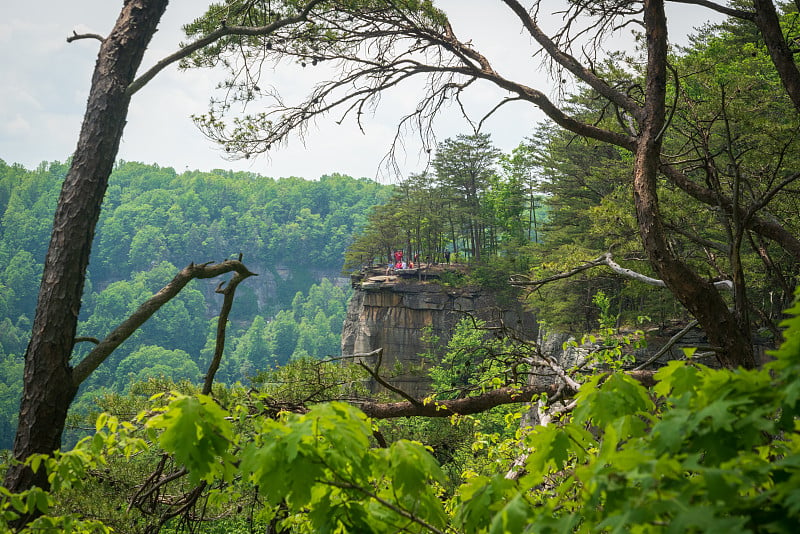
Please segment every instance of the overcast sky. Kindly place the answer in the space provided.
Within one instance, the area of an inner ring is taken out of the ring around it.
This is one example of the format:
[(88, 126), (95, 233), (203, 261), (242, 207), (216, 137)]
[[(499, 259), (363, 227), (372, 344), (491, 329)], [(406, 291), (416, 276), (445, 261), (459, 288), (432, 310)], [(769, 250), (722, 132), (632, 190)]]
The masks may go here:
[[(0, 159), (33, 168), (43, 161), (64, 161), (74, 152), (99, 43), (94, 40), (81, 40), (68, 44), (65, 39), (74, 31), (108, 35), (123, 2), (110, 0), (43, 0), (32, 4), (2, 0), (0, 19)], [(118, 159), (174, 167), (177, 171), (223, 169), (245, 170), (272, 177), (295, 176), (313, 179), (336, 171), (356, 177), (378, 177), (380, 162), (389, 147), (399, 116), (412, 110), (415, 103), (413, 91), (402, 90), (386, 96), (376, 115), (367, 119), (364, 134), (350, 121), (335, 126), (335, 116), (320, 120), (304, 142), (296, 138), (270, 156), (238, 161), (225, 160), (221, 151), (195, 128), (189, 115), (203, 113), (221, 75), (210, 71), (179, 71), (174, 66), (161, 73), (133, 97)], [(543, 88), (544, 75), (529, 58), (533, 50), (505, 10), (489, 0), (448, 0), (440, 4), (459, 7), (450, 11), (458, 36), (473, 38), (476, 48), (489, 56), (501, 73), (519, 77), (532, 87)], [(202, 14), (206, 2), (195, 0), (172, 0), (146, 55), (145, 68), (174, 51), (182, 37), (181, 26)], [(519, 144), (544, 116), (529, 104), (518, 103), (507, 107), (485, 124), (496, 145), (506, 153)], [(703, 23), (709, 11), (683, 6), (669, 12), (672, 36), (680, 35)], [(274, 85), (290, 95), (320, 70), (295, 68), (267, 76)], [(453, 109), (439, 120), (437, 131), (439, 139), (471, 132)], [(473, 95), (468, 103), (476, 110), (488, 109), (504, 94), (487, 86)], [(425, 165), (411, 136), (403, 168), (405, 172), (418, 172)]]

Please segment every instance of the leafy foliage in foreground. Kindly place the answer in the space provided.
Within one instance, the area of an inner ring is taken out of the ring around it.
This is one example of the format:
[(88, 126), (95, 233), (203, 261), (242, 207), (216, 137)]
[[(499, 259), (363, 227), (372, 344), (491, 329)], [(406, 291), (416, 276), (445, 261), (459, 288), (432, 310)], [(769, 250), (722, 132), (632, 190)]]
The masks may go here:
[[(519, 432), (514, 438), (490, 445), (499, 450), (515, 443), (518, 453), (528, 453), (525, 475), (514, 481), (501, 474), (465, 472), (461, 485), (448, 492), (445, 475), (429, 449), (415, 441), (399, 440), (383, 448), (374, 446), (373, 425), (357, 408), (338, 402), (319, 404), (302, 415), (285, 413), (274, 418), (253, 415), (252, 408), (236, 401), (226, 410), (206, 396), (175, 394), (159, 408), (141, 415), (149, 442), (158, 444), (188, 469), (191, 481), (211, 484), (219, 496), (235, 500), (245, 486), (261, 495), (258, 520), (274, 521), (293, 532), (621, 532), (792, 532), (800, 518), (800, 309), (799, 302), (790, 311), (785, 341), (771, 364), (755, 371), (712, 369), (690, 361), (673, 362), (656, 373), (657, 385), (649, 390), (622, 372), (595, 375), (579, 389), (575, 411), (556, 424)], [(97, 422), (97, 433), (70, 452), (48, 459), (37, 455), (29, 460), (33, 468), (48, 468), (54, 487), (52, 496), (36, 490), (20, 495), (5, 494), (0, 512), (5, 520), (37, 508), (49, 515), (58, 509), (59, 491), (84, 484), (88, 471), (118, 456), (130, 458), (149, 447), (134, 426), (104, 415)], [(82, 532), (104, 531), (97, 521), (80, 522), (77, 516), (59, 513), (38, 519)]]

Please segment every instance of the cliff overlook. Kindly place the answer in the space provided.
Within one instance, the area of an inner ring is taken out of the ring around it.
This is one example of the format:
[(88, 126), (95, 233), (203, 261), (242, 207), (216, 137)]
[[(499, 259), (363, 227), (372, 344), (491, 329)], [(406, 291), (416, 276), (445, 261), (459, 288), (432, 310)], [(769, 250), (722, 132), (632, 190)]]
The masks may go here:
[(426, 356), (440, 354), (449, 341), (456, 324), (467, 315), (485, 321), (488, 327), (512, 327), (535, 339), (538, 327), (535, 317), (523, 309), (515, 299), (506, 299), (490, 289), (473, 286), (452, 287), (442, 282), (443, 278), (465, 272), (465, 266), (440, 264), (387, 272), (385, 268), (366, 268), (351, 277), (354, 293), (349, 304), (342, 331), (342, 352), (343, 356), (360, 355), (362, 361), (373, 368), (380, 362), (380, 375), (389, 377), (388, 382), (409, 394), (421, 396), (427, 393), (429, 382), (424, 371), (431, 362)]

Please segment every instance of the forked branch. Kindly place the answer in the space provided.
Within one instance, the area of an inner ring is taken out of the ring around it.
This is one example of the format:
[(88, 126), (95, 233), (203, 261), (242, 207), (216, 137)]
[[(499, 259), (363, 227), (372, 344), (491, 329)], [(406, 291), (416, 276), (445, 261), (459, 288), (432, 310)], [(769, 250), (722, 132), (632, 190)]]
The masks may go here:
[(254, 276), (241, 261), (234, 260), (228, 260), (215, 264), (207, 263), (199, 265), (192, 263), (183, 269), (165, 286), (149, 299), (140, 305), (137, 310), (118, 326), (89, 353), (82, 361), (75, 366), (72, 372), (72, 380), (76, 386), (80, 385), (113, 351), (139, 328), (159, 309), (173, 298), (192, 280), (196, 278), (200, 279), (211, 278), (233, 271), (242, 277)]
[(224, 281), (217, 286), (215, 292), (224, 295), (223, 304), (218, 318), (215, 347), (215, 351), (207, 373), (205, 379), (202, 393), (206, 395), (211, 394), (214, 377), (220, 365), (224, 350), (228, 317), (232, 308), (235, 293), (236, 289), (240, 282), (256, 274), (246, 271), (235, 271), (231, 279), (226, 286)]

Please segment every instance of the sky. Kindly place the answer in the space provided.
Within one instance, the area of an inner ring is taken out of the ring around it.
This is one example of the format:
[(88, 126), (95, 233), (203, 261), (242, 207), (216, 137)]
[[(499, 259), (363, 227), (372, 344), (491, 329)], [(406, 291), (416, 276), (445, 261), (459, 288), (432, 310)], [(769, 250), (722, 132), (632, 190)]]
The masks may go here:
[[(390, 146), (399, 117), (412, 110), (416, 102), (414, 88), (405, 88), (385, 96), (374, 115), (367, 117), (363, 133), (351, 119), (336, 126), (337, 115), (321, 119), (303, 139), (292, 137), (286, 145), (271, 151), (270, 155), (235, 161), (225, 159), (224, 152), (200, 133), (189, 117), (204, 113), (223, 73), (206, 70), (180, 71), (173, 65), (162, 72), (133, 97), (118, 159), (172, 167), (177, 171), (223, 169), (242, 170), (276, 178), (294, 176), (310, 179), (333, 173), (391, 181), (395, 178), (382, 171), (381, 163)], [(122, 0), (39, 0), (36, 10), (26, 3), (3, 0), (0, 10), (0, 156), (7, 164), (19, 163), (31, 170), (46, 161), (65, 161), (75, 150), (99, 43), (92, 39), (65, 42), (73, 32), (108, 35), (122, 6)], [(552, 94), (551, 86), (531, 56), (533, 49), (508, 12), (489, 0), (445, 0), (439, 3), (448, 9), (457, 35), (473, 39), (475, 47), (489, 57), (499, 72)], [(508, 153), (529, 135), (545, 116), (530, 104), (519, 103), (503, 107), (483, 127), (498, 148)], [(144, 59), (141, 72), (176, 49), (183, 36), (180, 26), (202, 15), (207, 2), (192, 0), (172, 0)], [(266, 73), (265, 79), (288, 97), (300, 98), (320, 70), (293, 68)], [(708, 11), (682, 5), (668, 12), (671, 34), (679, 39), (707, 19)], [(410, 133), (400, 163), (403, 174), (423, 171), (427, 158)], [(452, 107), (435, 124), (439, 140), (472, 130)], [(494, 87), (482, 86), (467, 100), (467, 107), (478, 113), (489, 109), (505, 94)]]

